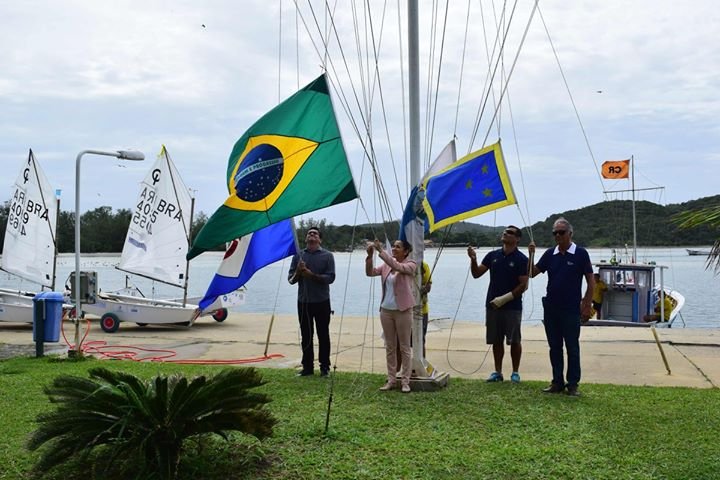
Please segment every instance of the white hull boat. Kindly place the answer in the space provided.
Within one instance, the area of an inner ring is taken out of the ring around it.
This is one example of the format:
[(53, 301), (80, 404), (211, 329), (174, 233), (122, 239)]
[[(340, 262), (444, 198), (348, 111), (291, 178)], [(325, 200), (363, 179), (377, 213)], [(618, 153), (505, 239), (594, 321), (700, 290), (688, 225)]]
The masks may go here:
[[(24, 161), (14, 185), (14, 190), (11, 198), (2, 255), (0, 262), (1, 269), (21, 279), (37, 284), (42, 288), (53, 289), (55, 281), (56, 237), (56, 222), (59, 205), (54, 191), (30, 149), (27, 161)], [(36, 292), (18, 290), (3, 288), (0, 292), (0, 322), (33, 323), (33, 299)]]
[[(117, 292), (100, 292), (96, 298), (96, 303), (83, 304), (83, 311), (99, 317), (101, 328), (108, 333), (116, 332), (121, 322), (132, 322), (142, 326), (153, 324), (176, 324), (190, 326), (199, 315), (198, 306), (188, 302), (186, 297), (188, 268), (185, 258), (190, 240), (193, 210), (193, 200), (163, 145), (159, 156), (141, 184), (140, 192), (127, 234), (119, 266), (120, 270), (181, 288), (185, 291), (184, 299), (177, 301), (146, 298), (136, 289), (127, 287)], [(227, 316), (227, 310), (222, 308), (202, 314), (212, 316), (221, 323)]]
[(7, 289), (0, 289), (0, 321), (5, 322), (33, 323), (33, 298), (36, 294), (32, 292), (14, 291)]
[[(142, 326), (150, 324), (173, 324), (190, 326), (195, 318), (197, 306), (192, 304), (160, 300), (154, 300), (135, 296), (110, 293), (99, 293), (95, 304), (86, 305), (84, 308), (87, 312), (100, 317), (101, 327), (106, 332), (111, 333), (117, 330), (120, 322), (132, 322)], [(218, 311), (216, 320), (220, 321), (224, 320), (223, 314)]]

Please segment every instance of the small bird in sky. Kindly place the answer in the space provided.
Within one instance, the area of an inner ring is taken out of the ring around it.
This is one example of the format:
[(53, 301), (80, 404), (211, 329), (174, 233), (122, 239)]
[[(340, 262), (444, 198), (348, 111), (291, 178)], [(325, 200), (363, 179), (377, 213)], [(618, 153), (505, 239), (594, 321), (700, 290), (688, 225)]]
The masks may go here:
[(206, 28), (205, 24), (201, 24), (202, 28)]
[(597, 89), (596, 93), (600, 94), (604, 92), (602, 90), (598, 90)]

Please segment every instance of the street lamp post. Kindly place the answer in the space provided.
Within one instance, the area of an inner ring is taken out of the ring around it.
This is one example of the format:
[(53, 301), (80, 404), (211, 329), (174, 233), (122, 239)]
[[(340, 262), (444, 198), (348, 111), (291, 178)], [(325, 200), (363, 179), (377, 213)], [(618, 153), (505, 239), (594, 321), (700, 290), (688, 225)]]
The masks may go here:
[(75, 355), (79, 357), (82, 353), (80, 342), (80, 328), (79, 330), (81, 311), (80, 280), (80, 175), (81, 157), (86, 154), (90, 154), (114, 157), (123, 160), (141, 161), (145, 158), (142, 152), (127, 150), (122, 150), (113, 152), (94, 150), (83, 150), (77, 155), (76, 162), (75, 197), (75, 316), (74, 320), (75, 326)]

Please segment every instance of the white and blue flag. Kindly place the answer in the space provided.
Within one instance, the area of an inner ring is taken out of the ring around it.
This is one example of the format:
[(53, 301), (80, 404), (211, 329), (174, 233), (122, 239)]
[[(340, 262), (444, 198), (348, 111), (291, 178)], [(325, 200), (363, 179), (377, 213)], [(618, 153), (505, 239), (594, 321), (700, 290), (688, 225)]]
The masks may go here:
[(295, 254), (297, 250), (292, 223), (290, 219), (286, 219), (234, 240), (229, 244), (224, 258), (204, 297), (199, 303), (200, 310), (204, 311), (214, 304), (219, 297), (231, 293), (245, 285), (258, 270), (274, 262)]

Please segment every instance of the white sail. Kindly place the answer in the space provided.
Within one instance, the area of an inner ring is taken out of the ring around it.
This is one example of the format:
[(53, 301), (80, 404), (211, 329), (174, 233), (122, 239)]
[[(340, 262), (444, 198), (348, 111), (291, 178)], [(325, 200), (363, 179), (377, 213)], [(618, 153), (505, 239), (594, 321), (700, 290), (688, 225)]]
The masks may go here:
[(144, 276), (181, 287), (185, 284), (186, 263), (185, 256), (188, 250), (192, 199), (174, 164), (163, 146), (158, 158), (142, 182), (140, 192), (131, 220), (118, 269)]
[(2, 269), (29, 281), (52, 288), (54, 284), (54, 268), (57, 206), (56, 195), (30, 149), (27, 161), (24, 162), (14, 185), (14, 191), (10, 201), (10, 206), (1, 262)]

